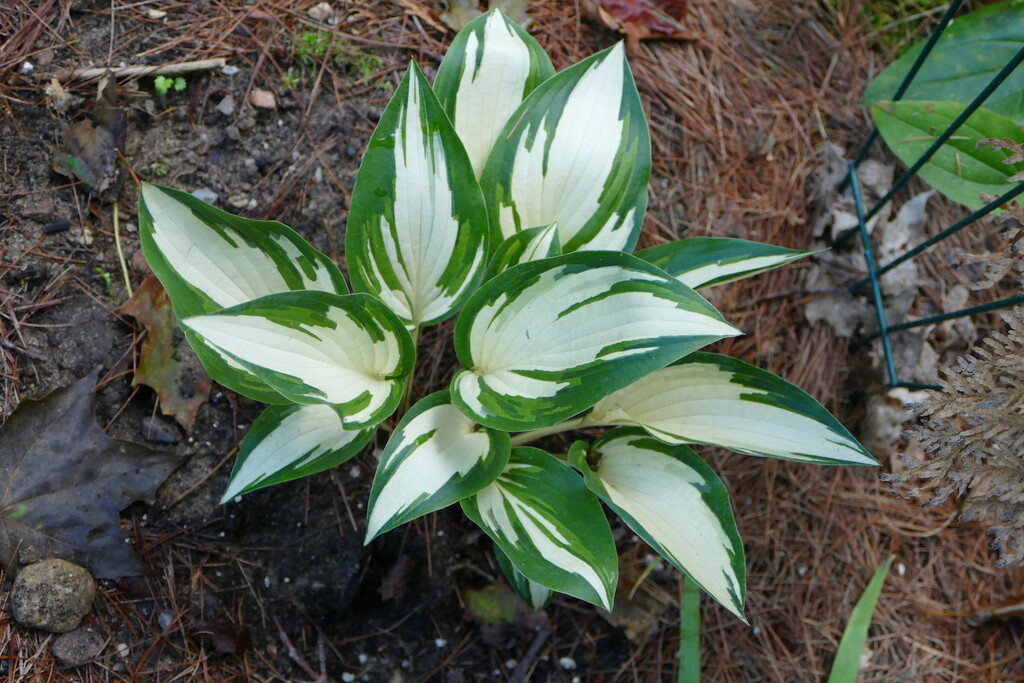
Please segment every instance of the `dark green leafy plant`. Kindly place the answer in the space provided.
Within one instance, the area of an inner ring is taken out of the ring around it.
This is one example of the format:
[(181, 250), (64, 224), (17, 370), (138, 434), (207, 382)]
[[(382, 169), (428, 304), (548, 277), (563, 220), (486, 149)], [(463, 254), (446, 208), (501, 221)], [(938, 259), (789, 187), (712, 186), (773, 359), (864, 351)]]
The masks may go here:
[[(471, 21), (451, 44), (432, 86), (413, 63), (371, 136), (352, 195), (346, 237), (346, 258), (353, 294), (336, 265), (282, 224), (233, 217), (176, 190), (144, 184), (138, 208), (144, 254), (170, 296), (184, 333), (213, 378), (240, 394), (271, 404), (252, 426), (243, 443), (224, 499), (333, 467), (358, 453), (381, 427), (389, 431), (368, 503), (367, 539), (455, 502), (493, 541), (512, 584), (533, 608), (540, 608), (556, 590), (610, 609), (618, 577), (616, 552), (602, 500), (665, 558), (742, 619), (746, 587), (743, 549), (724, 483), (686, 444), (712, 444), (754, 455), (830, 464), (876, 464), (869, 454), (820, 404), (798, 388), (763, 370), (723, 355), (696, 352), (711, 342), (740, 333), (692, 288), (738, 279), (807, 254), (735, 240), (687, 240), (634, 254), (647, 203), (651, 145), (644, 114), (621, 43), (556, 74), (539, 44), (497, 10)], [(460, 365), (448, 387), (406, 407), (415, 391), (416, 342), (421, 330), (457, 315), (453, 343)], [(594, 442), (577, 441), (565, 455), (527, 446), (552, 433), (612, 427)]]
[[(1024, 2), (1010, 0), (984, 7), (954, 20), (943, 33), (899, 102), (890, 101), (923, 48), (925, 40), (917, 43), (886, 69), (865, 89), (863, 101), (871, 107), (872, 115), (882, 137), (897, 156), (909, 165), (917, 161), (989, 83), (993, 76), (1009, 63), (1024, 45)], [(987, 139), (1000, 138), (1012, 143), (1024, 144), (1024, 70), (1016, 69), (955, 132), (919, 171), (921, 177), (946, 196), (975, 210), (985, 204), (981, 194), (999, 195), (1009, 191), (1018, 181), (1013, 177), (1024, 168), (1008, 151), (985, 144)]]

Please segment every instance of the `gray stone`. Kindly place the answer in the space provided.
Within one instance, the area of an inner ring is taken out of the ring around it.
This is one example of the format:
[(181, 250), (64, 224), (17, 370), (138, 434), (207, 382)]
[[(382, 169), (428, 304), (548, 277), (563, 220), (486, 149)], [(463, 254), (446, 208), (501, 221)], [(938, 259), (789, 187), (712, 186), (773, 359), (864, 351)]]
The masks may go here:
[(53, 654), (61, 666), (68, 668), (80, 666), (89, 662), (96, 658), (103, 648), (104, 638), (89, 626), (82, 626), (58, 637), (53, 644)]
[(241, 134), (240, 130), (238, 126), (230, 125), (225, 128), (225, 134), (227, 138), (233, 141), (239, 141), (241, 138)]
[(191, 194), (198, 199), (207, 203), (212, 204), (217, 203), (218, 196), (215, 192), (208, 188), (204, 188), (195, 189)]
[(148, 440), (160, 443), (173, 444), (179, 441), (180, 436), (174, 425), (156, 416), (148, 416), (142, 420), (141, 430), (143, 437)]
[(232, 94), (227, 94), (216, 107), (217, 111), (226, 116), (231, 116), (235, 110), (235, 102)]
[(64, 633), (75, 629), (91, 608), (95, 595), (95, 583), (90, 573), (82, 567), (60, 559), (47, 559), (21, 568), (15, 580), (11, 595), (11, 612), (15, 620), (21, 625), (57, 633)]

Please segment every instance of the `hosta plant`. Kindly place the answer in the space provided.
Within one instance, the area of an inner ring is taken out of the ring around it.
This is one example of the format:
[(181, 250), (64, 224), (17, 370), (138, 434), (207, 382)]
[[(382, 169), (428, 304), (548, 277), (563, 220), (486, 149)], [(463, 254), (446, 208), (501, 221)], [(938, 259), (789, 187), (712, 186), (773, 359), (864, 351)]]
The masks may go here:
[[(733, 280), (797, 259), (806, 253), (731, 239), (690, 239), (633, 253), (646, 209), (651, 147), (645, 117), (621, 43), (556, 74), (537, 42), (495, 10), (473, 21), (455, 38), (431, 84), (412, 63), (370, 139), (351, 197), (345, 248), (350, 289), (338, 267), (283, 224), (232, 217), (180, 191), (144, 184), (138, 206), (143, 252), (170, 295), (185, 335), (213, 377), (227, 388), (270, 405), (253, 424), (242, 445), (224, 499), (337, 466), (363, 449), (379, 428), (390, 432), (369, 495), (366, 541), (418, 517), (456, 503), (491, 538), (510, 581), (531, 605), (539, 608), (557, 591), (611, 609), (618, 575), (616, 549), (602, 502), (668, 560), (734, 613), (743, 616), (745, 585), (743, 550), (724, 483), (687, 444), (711, 444), (754, 455), (824, 463), (874, 464), (873, 459), (823, 407), (801, 390), (764, 370), (699, 348), (739, 333), (694, 289)], [(421, 330), (456, 315), (453, 338), (459, 367), (447, 388), (430, 394), (416, 384), (416, 341)], [(571, 430), (600, 435), (595, 441), (576, 441), (566, 453), (545, 452), (541, 437)]]

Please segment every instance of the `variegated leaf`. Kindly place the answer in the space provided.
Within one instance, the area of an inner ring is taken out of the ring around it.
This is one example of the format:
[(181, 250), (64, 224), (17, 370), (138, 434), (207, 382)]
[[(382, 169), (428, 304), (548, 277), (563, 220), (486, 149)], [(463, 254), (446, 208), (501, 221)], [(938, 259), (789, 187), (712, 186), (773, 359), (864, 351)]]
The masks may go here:
[(521, 230), (557, 222), (564, 253), (583, 249), (631, 251), (636, 244), (647, 203), (647, 183), (651, 166), (650, 139), (640, 100), (626, 58), (622, 42), (545, 80), (527, 97), (495, 144), (481, 178), (493, 234), (502, 240)]
[(169, 294), (179, 319), (212, 312), (274, 293), (299, 290), (316, 290), (340, 294), (348, 292), (343, 278), (336, 265), (288, 227), (278, 222), (247, 219), (221, 211), (184, 192), (144, 182), (139, 197), (139, 231), (143, 252), (149, 264)]
[[(141, 189), (138, 208), (140, 242), (147, 261), (170, 296), (178, 320), (235, 305), (272, 293), (309, 289), (343, 294), (348, 291), (343, 277), (335, 264), (288, 227), (278, 222), (247, 219), (221, 211), (184, 192), (144, 182)], [(222, 385), (247, 397), (267, 403), (283, 403), (287, 400), (243, 368), (206, 347), (202, 340), (186, 331), (186, 337), (199, 354), (211, 376)]]
[(745, 240), (729, 238), (707, 238), (700, 237), (681, 240), (648, 248), (635, 252), (637, 256), (657, 266), (694, 289), (722, 284), (742, 279), (791, 262), (817, 252), (791, 249)]
[(618, 574), (616, 550), (607, 519), (597, 499), (573, 470), (545, 452), (529, 447), (513, 448), (509, 464), (495, 482), (461, 503), (464, 511), (501, 549), (516, 568), (527, 578), (557, 591), (571, 595), (611, 610)]
[(413, 367), (415, 347), (401, 320), (377, 299), (365, 294), (339, 295), (307, 291), (275, 294), (210, 314), (186, 318), (181, 324), (225, 357), (247, 369), (289, 400), (303, 404), (328, 404), (335, 408), (347, 429), (357, 429), (379, 423), (397, 409), (403, 387), (403, 379)]
[(423, 515), (445, 507), (475, 493), (495, 480), (507, 464), (510, 451), (510, 439), (507, 433), (482, 427), (468, 418), (450, 403), (448, 391), (441, 391), (420, 400), (402, 419), (391, 436), (383, 452), (372, 486), (368, 507), (366, 542), (387, 531)]
[(243, 441), (226, 490), (220, 503), (225, 503), (235, 497), (268, 486), (296, 479), (330, 469), (357, 455), (370, 440), (376, 430), (372, 427), (359, 430), (345, 430), (337, 412), (327, 405), (269, 406), (252, 424)]
[(595, 424), (640, 426), (658, 438), (669, 443), (700, 443), (718, 446), (746, 454), (828, 464), (878, 465), (876, 461), (824, 407), (801, 389), (771, 373), (730, 357), (718, 354), (696, 353), (675, 364), (653, 373), (600, 401), (589, 414), (588, 421)]
[(515, 266), (492, 279), (468, 301), (456, 325), (456, 354), (467, 369), (459, 372), (452, 381), (452, 401), (477, 422), (500, 430), (519, 431), (549, 426), (582, 411), (605, 396), (711, 342), (738, 334), (705, 299), (657, 268), (633, 256), (619, 252), (580, 252)]
[(744, 551), (725, 486), (711, 468), (690, 448), (666, 444), (637, 429), (615, 429), (598, 440), (588, 449), (585, 443), (576, 441), (569, 453), (570, 462), (583, 473), (587, 486), (607, 504), (641, 537), (666, 559), (737, 616), (743, 619), (746, 587)]
[(546, 227), (531, 228), (517, 233), (506, 239), (499, 245), (489, 263), (487, 272), (491, 277), (517, 264), (556, 256), (561, 253), (560, 244), (558, 240), (557, 223)]
[(515, 567), (501, 549), (495, 544), (494, 551), (498, 563), (510, 585), (520, 598), (534, 611), (544, 610), (552, 599), (555, 593), (548, 588), (527, 578)]
[(346, 239), (349, 272), (355, 290), (376, 295), (409, 324), (419, 326), (440, 321), (455, 312), (482, 276), (487, 254), (488, 222), (480, 190), (465, 150), (430, 87), (416, 65), (412, 65), (381, 118), (371, 138), (353, 190)]
[(496, 8), (468, 23), (452, 41), (438, 69), (434, 84), (434, 90), (465, 146), (477, 177), (481, 173), (495, 141), (512, 114), (531, 91), (554, 73), (550, 60), (538, 42)]

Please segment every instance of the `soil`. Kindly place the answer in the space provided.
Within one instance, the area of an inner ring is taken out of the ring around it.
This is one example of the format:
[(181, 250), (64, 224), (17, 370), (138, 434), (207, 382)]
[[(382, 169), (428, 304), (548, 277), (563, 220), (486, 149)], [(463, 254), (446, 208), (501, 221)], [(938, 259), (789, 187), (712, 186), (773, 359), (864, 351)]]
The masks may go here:
[[(102, 367), (96, 419), (114, 437), (143, 442), (142, 424), (159, 412), (152, 390), (131, 385), (142, 330), (115, 309), (125, 299), (124, 268), (136, 287), (147, 273), (137, 253), (134, 178), (192, 191), (213, 191), (221, 208), (246, 216), (282, 220), (344, 267), (343, 238), (348, 200), (365, 142), (410, 56), (431, 72), (451, 35), (437, 20), (440, 2), (334, 3), (350, 50), (338, 58), (296, 53), (295, 36), (308, 29), (311, 1), (261, 2), (223, 9), (219, 3), (42, 2), (14, 1), (13, 24), (0, 27), (0, 158), (0, 317), (3, 413)], [(149, 442), (188, 457), (152, 505), (125, 510), (124, 524), (151, 573), (104, 584), (90, 624), (109, 641), (97, 661), (72, 671), (58, 671), (47, 658), (27, 659), (32, 636), (1, 622), (12, 656), (0, 656), (0, 680), (229, 681), (673, 681), (679, 581), (673, 570), (646, 571), (651, 552), (624, 528), (616, 528), (625, 592), (638, 592), (614, 617), (566, 597), (541, 614), (519, 609), (497, 624), (469, 608), (474, 591), (504, 585), (485, 536), (454, 508), (430, 515), (363, 546), (364, 510), (381, 441), (334, 471), (265, 489), (219, 506), (237, 444), (262, 406), (215, 387), (190, 433), (164, 419), (172, 444)], [(808, 133), (816, 110), (832, 139), (849, 144), (866, 126), (851, 98), (866, 70), (830, 62), (845, 48), (875, 60), (850, 22), (856, 13), (825, 10), (815, 2), (769, 3), (762, 10), (736, 0), (696, 9), (688, 20), (705, 43), (644, 45), (634, 63), (655, 136), (654, 190), (645, 244), (694, 233), (728, 235), (805, 247), (811, 241), (806, 192), (816, 161)], [(804, 466), (708, 453), (729, 484), (748, 551), (753, 627), (744, 626), (705, 599), (704, 658), (708, 680), (819, 680), (827, 671), (847, 614), (868, 575), (891, 550), (905, 549), (901, 561), (928, 574), (946, 547), (915, 545), (910, 536), (940, 523), (883, 493), (872, 472), (807, 470)], [(842, 415), (851, 360), (825, 327), (806, 325), (796, 303), (738, 304), (799, 283), (774, 274), (756, 285), (730, 290), (715, 302), (751, 335), (722, 349), (782, 373)], [(224, 55), (237, 70), (188, 73), (186, 89), (157, 95), (149, 78), (118, 82), (117, 103), (129, 112), (122, 179), (102, 195), (53, 171), (51, 163), (70, 124), (89, 115), (97, 85), (65, 76), (73, 68), (109, 63), (156, 64)], [(899, 632), (923, 613), (919, 609), (884, 620), (864, 680), (1008, 680), (1022, 670), (1000, 662), (1022, 636), (1014, 625), (965, 634), (960, 626), (946, 627), (931, 659), (927, 624), (901, 640)], [(894, 579), (897, 598), (918, 594), (939, 608), (1007, 596), (1015, 575), (988, 573), (978, 533), (965, 528), (945, 540), (971, 549), (950, 558), (970, 570)], [(537, 1), (532, 5), (538, 35), (560, 68), (618, 39), (615, 34), (578, 16), (573, 4)], [(62, 75), (72, 103), (55, 109), (42, 92), (51, 76)], [(728, 102), (691, 77), (698, 72), (749, 97)], [(276, 108), (255, 108), (248, 102), (254, 89), (273, 91)], [(772, 103), (761, 107), (756, 81), (748, 69), (765, 76)], [(421, 343), (421, 354), (437, 355), (448, 329)], [(113, 202), (118, 202), (124, 263), (113, 240)], [(441, 383), (447, 370), (438, 362), (427, 381)], [(731, 60), (739, 35), (745, 40), (744, 57)], [(36, 64), (34, 73), (18, 75), (26, 59)], [(169, 15), (154, 19), (144, 10), (160, 8)]]

